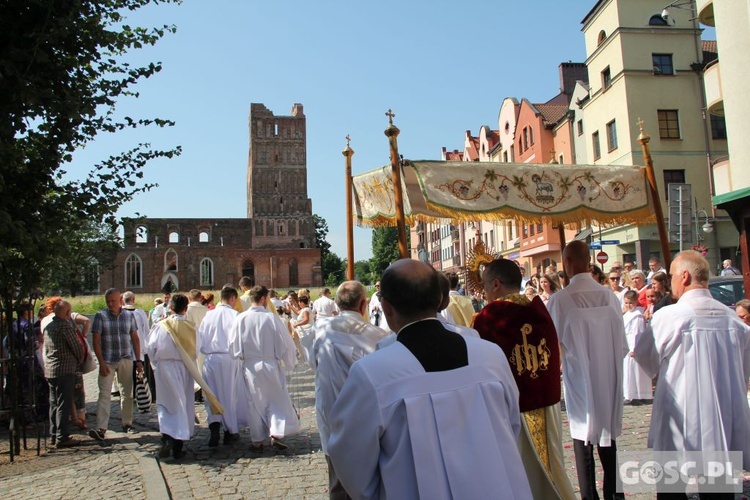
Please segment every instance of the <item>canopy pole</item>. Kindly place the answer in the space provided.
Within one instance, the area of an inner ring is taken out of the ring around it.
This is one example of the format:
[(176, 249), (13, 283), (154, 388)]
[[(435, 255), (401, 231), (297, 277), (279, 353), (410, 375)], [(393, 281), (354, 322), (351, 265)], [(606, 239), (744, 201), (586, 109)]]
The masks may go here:
[(345, 175), (346, 197), (346, 223), (347, 227), (346, 231), (347, 239), (347, 280), (351, 281), (355, 279), (354, 262), (353, 222), (352, 199), (352, 172), (351, 159), (354, 153), (350, 146), (350, 136), (346, 135), (346, 148), (341, 152), (345, 157)]
[(660, 239), (661, 249), (664, 265), (668, 271), (671, 264), (671, 255), (669, 245), (669, 237), (664, 218), (657, 184), (649, 145), (650, 137), (643, 129), (643, 120), (639, 118), (637, 122), (640, 130), (637, 140), (641, 145), (643, 155), (645, 164), (647, 177), (654, 208), (655, 216)]
[(393, 118), (395, 115), (390, 108), (385, 114), (389, 119), (389, 126), (384, 132), (389, 139), (392, 171), (392, 175), (394, 186), (394, 198), (398, 237), (398, 243), (399, 253), (401, 258), (409, 258), (406, 240), (405, 221), (403, 205), (403, 200), (400, 159), (398, 149), (397, 137), (401, 131), (397, 127), (393, 125)]

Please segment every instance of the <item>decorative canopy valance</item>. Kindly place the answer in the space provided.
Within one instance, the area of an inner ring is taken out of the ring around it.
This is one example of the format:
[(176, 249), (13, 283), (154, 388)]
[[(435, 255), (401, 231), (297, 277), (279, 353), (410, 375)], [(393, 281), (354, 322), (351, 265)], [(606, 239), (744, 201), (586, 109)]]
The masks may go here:
[[(431, 161), (414, 161), (404, 160), (402, 164), (403, 205), (406, 224), (412, 225), (418, 221), (434, 221), (442, 219), (461, 221), (513, 219), (530, 222), (560, 224), (588, 221), (603, 225), (655, 223), (655, 219), (644, 167), (546, 164)], [(353, 210), (358, 225), (367, 227), (396, 226), (396, 209), (391, 165), (357, 175), (353, 177)]]

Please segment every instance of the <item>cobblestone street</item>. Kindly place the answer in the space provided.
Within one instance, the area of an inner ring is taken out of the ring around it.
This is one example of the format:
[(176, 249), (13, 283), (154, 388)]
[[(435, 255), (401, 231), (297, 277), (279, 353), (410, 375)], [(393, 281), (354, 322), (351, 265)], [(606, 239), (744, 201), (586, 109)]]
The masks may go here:
[[(261, 453), (251, 452), (249, 436), (243, 434), (240, 442), (211, 449), (207, 447), (208, 435), (204, 406), (196, 406), (201, 422), (187, 448), (188, 455), (179, 461), (155, 458), (161, 442), (155, 408), (148, 414), (135, 413), (135, 426), (141, 431), (133, 436), (120, 432), (119, 399), (113, 398), (112, 412), (106, 445), (102, 446), (77, 429), (74, 436), (84, 442), (77, 448), (61, 450), (46, 449), (43, 442), (41, 457), (36, 456), (36, 440), (28, 439), (29, 448), (12, 464), (8, 463), (7, 432), (0, 444), (0, 498), (146, 498), (150, 499), (185, 498), (299, 498), (320, 499), (327, 498), (327, 471), (315, 423), (313, 373), (304, 365), (298, 365), (290, 380), (289, 388), (295, 405), (300, 409), (302, 432), (287, 439), (290, 449), (279, 453), (268, 449)], [(645, 450), (651, 411), (651, 405), (625, 406), (623, 434), (618, 441), (618, 450)], [(567, 432), (567, 420), (563, 413), (565, 461), (574, 489), (578, 490), (572, 443)], [(86, 386), (89, 427), (95, 425), (96, 389), (96, 372), (86, 375)], [(652, 498), (647, 494), (627, 496), (636, 499)], [(746, 493), (750, 491), (746, 474), (744, 487)]]

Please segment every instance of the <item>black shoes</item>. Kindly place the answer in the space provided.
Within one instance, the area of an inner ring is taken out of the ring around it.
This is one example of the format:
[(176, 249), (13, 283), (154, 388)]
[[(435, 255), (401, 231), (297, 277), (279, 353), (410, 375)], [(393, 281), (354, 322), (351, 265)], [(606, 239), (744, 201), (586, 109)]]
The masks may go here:
[(124, 425), (123, 428), (123, 432), (127, 434), (137, 434), (138, 432), (139, 431), (132, 426), (133, 425)]
[(96, 440), (100, 442), (104, 442), (105, 438), (105, 434), (106, 430), (104, 429), (93, 429), (89, 431), (89, 436)]
[(233, 442), (239, 441), (240, 437), (240, 433), (233, 434), (228, 431), (224, 431), (224, 444), (229, 444)]
[[(220, 438), (220, 423), (216, 422), (209, 424), (210, 433), (211, 433), (209, 441), (208, 446), (213, 448), (218, 446)], [(226, 442), (226, 433), (225, 435), (225, 444)]]

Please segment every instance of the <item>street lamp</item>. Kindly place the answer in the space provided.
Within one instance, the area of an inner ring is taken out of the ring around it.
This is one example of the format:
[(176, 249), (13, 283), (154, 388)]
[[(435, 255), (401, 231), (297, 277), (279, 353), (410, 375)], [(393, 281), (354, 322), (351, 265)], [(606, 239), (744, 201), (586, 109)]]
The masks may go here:
[[(702, 209), (698, 209), (698, 203), (696, 198), (695, 200), (695, 222), (696, 240), (696, 244), (699, 244), (702, 239), (706, 239), (700, 235), (700, 228), (702, 228), (704, 233), (708, 234), (712, 233), (714, 228), (712, 224), (709, 220), (708, 215), (706, 211)], [(704, 217), (705, 222), (701, 227), (700, 224), (701, 217)]]

